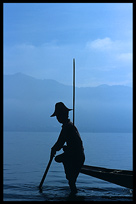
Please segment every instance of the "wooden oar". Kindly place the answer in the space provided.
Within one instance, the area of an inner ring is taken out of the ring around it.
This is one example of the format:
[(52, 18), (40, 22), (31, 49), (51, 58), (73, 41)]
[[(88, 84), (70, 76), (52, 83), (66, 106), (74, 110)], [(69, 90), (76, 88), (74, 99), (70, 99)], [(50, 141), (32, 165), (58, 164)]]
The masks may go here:
[(41, 189), (46, 176), (50, 167), (51, 163), (53, 159), (53, 156), (50, 156), (50, 159), (47, 166), (41, 181), (39, 187), (39, 189)]

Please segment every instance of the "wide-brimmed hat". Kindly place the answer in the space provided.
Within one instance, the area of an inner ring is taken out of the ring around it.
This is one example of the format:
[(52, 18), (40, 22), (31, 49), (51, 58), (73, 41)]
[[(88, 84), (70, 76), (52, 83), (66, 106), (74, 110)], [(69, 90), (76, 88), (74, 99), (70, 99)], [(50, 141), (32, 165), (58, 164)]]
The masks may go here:
[(55, 104), (55, 109), (54, 113), (49, 117), (53, 117), (59, 115), (59, 113), (71, 111), (72, 109), (67, 108), (64, 104), (65, 103), (59, 102)]

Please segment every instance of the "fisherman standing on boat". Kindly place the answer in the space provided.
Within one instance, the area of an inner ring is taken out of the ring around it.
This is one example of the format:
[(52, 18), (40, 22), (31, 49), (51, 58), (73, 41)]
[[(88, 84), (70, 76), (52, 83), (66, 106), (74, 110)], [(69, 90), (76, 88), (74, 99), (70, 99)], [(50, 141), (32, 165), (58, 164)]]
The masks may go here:
[[(62, 123), (62, 129), (59, 136), (57, 141), (51, 149), (51, 156), (53, 156), (57, 153), (55, 152), (58, 151), (62, 148), (63, 148), (64, 153), (61, 154), (55, 157), (55, 161), (59, 163), (63, 163), (66, 176), (66, 178), (68, 181), (71, 191), (72, 194), (76, 194), (77, 192), (76, 184), (75, 184), (81, 168), (85, 160), (84, 150), (81, 138), (77, 129), (70, 120), (69, 118), (68, 120), (69, 112), (69, 111), (73, 109), (68, 109), (62, 102), (58, 102), (60, 103), (56, 103), (54, 113), (50, 116), (52, 117), (56, 116), (58, 122)], [(64, 147), (64, 145), (66, 141), (66, 145)]]

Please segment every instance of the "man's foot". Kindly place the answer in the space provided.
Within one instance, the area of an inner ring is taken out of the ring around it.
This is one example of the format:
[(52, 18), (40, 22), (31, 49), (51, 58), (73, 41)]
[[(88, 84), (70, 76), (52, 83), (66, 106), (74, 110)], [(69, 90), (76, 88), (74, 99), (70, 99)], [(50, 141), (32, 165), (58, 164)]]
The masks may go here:
[(73, 191), (72, 189), (70, 194), (72, 195), (76, 195), (77, 193), (77, 189), (74, 189)]
[(75, 183), (71, 183), (69, 182), (70, 189), (71, 191), (71, 195), (75, 195), (77, 193), (77, 189)]

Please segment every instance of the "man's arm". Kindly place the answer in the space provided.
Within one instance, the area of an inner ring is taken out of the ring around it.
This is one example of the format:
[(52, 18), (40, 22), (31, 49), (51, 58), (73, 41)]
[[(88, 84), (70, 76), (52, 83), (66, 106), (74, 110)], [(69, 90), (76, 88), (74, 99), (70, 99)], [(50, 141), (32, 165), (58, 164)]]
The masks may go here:
[(62, 147), (63, 149), (63, 146), (65, 142), (66, 141), (65, 136), (63, 129), (62, 129), (58, 139), (57, 141), (51, 149), (51, 154), (53, 157), (56, 153), (56, 151), (59, 151)]

